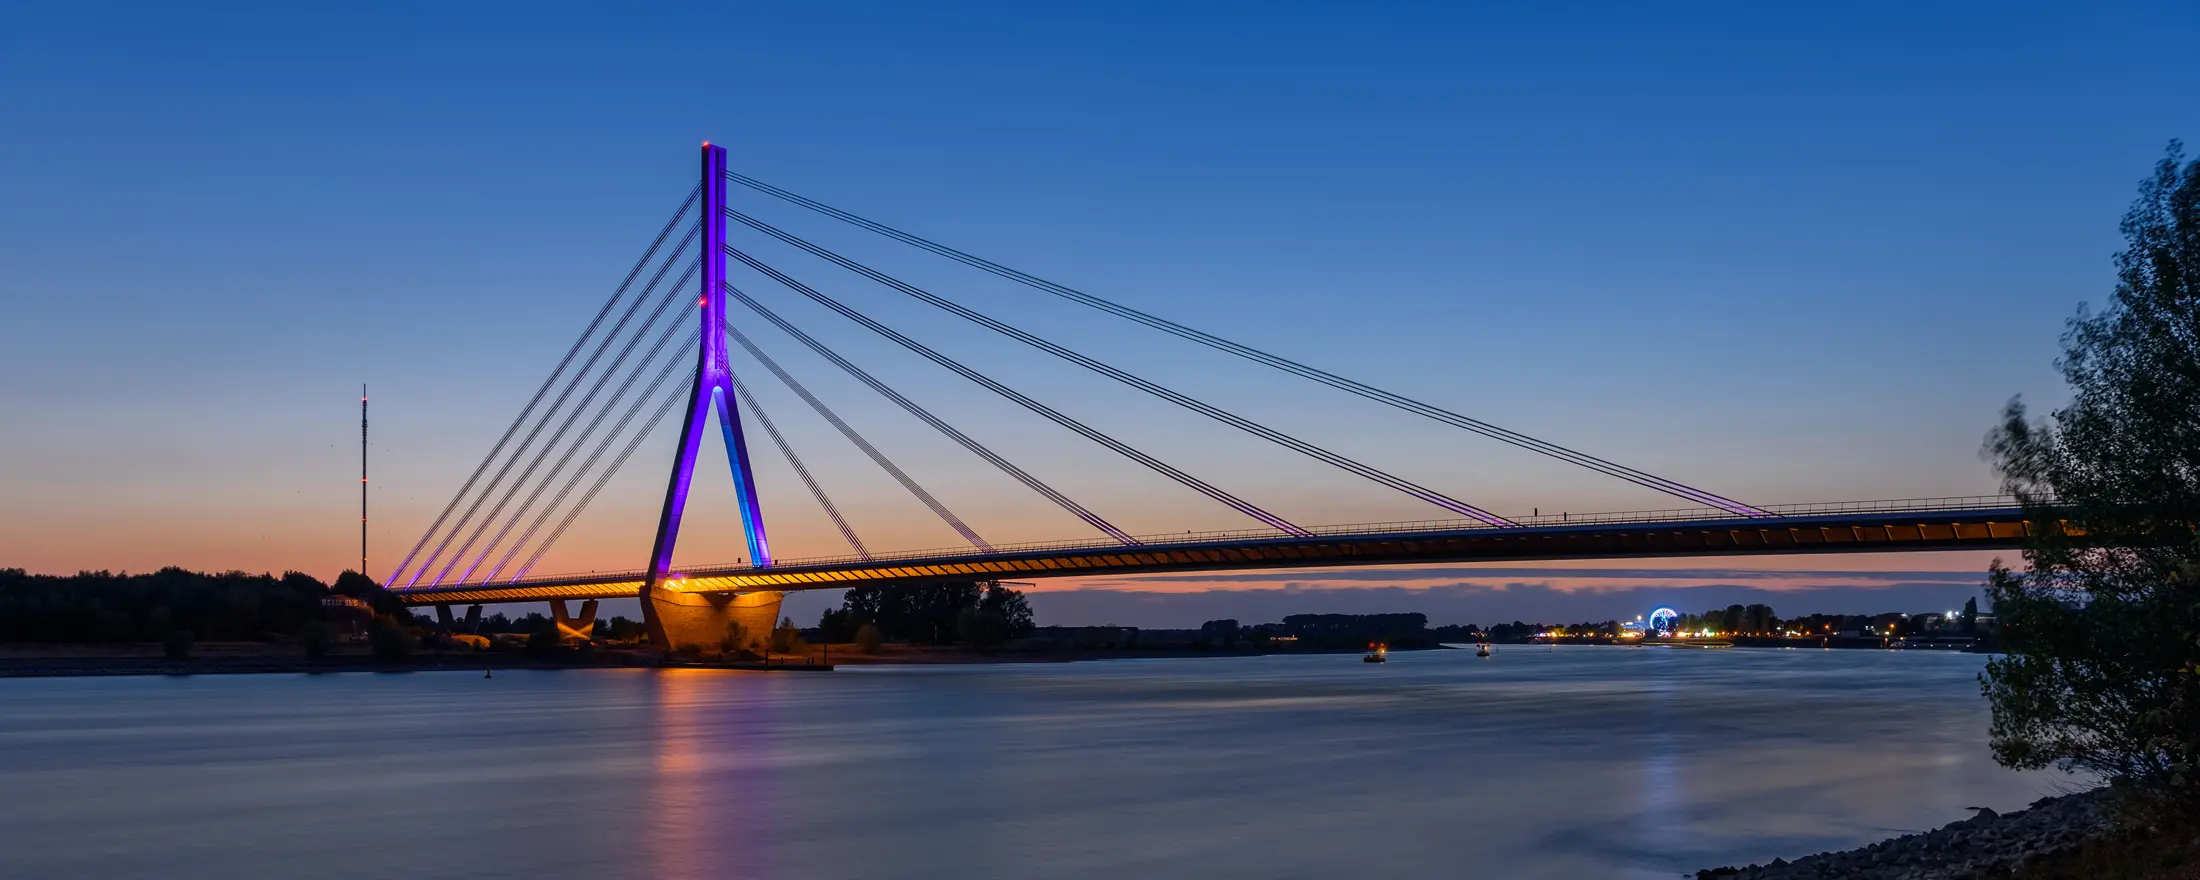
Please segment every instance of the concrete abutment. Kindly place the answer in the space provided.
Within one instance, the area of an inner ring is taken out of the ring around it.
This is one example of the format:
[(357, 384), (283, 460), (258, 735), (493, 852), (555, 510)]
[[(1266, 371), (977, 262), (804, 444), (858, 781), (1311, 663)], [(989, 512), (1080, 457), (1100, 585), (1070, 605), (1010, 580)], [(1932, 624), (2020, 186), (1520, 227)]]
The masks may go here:
[(640, 596), (646, 627), (652, 643), (670, 651), (693, 649), (706, 654), (717, 654), (725, 651), (730, 624), (739, 623), (743, 641), (735, 649), (752, 648), (766, 642), (776, 624), (784, 593), (779, 591), (696, 593), (680, 592), (657, 587)]

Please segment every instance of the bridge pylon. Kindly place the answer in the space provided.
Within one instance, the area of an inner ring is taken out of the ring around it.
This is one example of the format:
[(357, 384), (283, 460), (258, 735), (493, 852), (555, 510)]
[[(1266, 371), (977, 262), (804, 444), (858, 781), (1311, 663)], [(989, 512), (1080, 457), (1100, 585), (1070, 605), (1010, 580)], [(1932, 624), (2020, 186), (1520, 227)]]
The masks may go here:
[(750, 563), (759, 568), (770, 567), (771, 558), (738, 410), (725, 343), (725, 300), (726, 149), (706, 142), (702, 146), (701, 178), (702, 194), (699, 313), (700, 346), (696, 372), (645, 581), (639, 596), (650, 641), (668, 650), (692, 648), (707, 652), (742, 646), (729, 644), (730, 623), (752, 636), (769, 632), (776, 620), (783, 592), (773, 591), (711, 594), (682, 592), (671, 566), (694, 464), (713, 408), (717, 412), (737, 494)]

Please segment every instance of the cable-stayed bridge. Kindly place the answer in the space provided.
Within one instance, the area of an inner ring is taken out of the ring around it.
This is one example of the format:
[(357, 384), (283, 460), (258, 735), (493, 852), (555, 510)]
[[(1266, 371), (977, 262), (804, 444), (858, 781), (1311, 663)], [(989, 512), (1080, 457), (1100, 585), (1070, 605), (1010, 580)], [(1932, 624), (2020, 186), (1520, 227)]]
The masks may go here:
[[(1414, 563), (1993, 548), (2019, 545), (2033, 527), (2012, 498), (1986, 497), (1798, 505), (1752, 505), (1375, 387), (1047, 280), (810, 199), (727, 169), (723, 147), (703, 145), (701, 179), (540, 387), (384, 583), (415, 605), (551, 600), (561, 622), (578, 627), (594, 614), (592, 600), (578, 618), (566, 614), (565, 599), (639, 598), (658, 645), (716, 644), (729, 621), (769, 628), (784, 591), (961, 580)], [(731, 184), (1045, 294), (1356, 397), (1668, 496), (1685, 508), (1616, 514), (1504, 516), (1122, 369), (836, 252), (728, 204)], [(1113, 436), (909, 335), (727, 242), (728, 221), (977, 327), (1434, 509), (1431, 520), (1342, 526), (1299, 524)], [(920, 403), (728, 279), (729, 259), (779, 290), (824, 308), (891, 345), (1250, 521), (1244, 530), (1145, 536), (1133, 534)], [(1090, 529), (1086, 537), (1037, 544), (992, 543), (764, 349), (749, 332), (767, 326)], [(732, 365), (736, 347), (966, 543), (946, 550), (879, 552), (869, 547)], [(647, 565), (625, 572), (555, 575), (534, 570), (652, 433), (675, 414), (682, 425)], [(728, 458), (747, 554), (738, 564), (674, 568), (673, 559), (696, 462), (714, 412)], [(779, 559), (771, 550), (748, 448), (749, 428), (760, 429), (852, 551), (830, 558)], [(729, 303), (742, 306), (742, 322), (729, 321)]]

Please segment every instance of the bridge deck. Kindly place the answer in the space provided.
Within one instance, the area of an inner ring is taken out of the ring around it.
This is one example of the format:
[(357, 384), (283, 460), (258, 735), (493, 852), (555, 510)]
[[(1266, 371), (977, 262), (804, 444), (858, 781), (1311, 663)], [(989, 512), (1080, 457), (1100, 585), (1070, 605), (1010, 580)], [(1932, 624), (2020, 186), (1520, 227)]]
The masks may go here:
[[(1158, 537), (1131, 546), (1110, 542), (1070, 542), (966, 551), (925, 551), (901, 554), (784, 561), (765, 569), (741, 564), (684, 569), (666, 585), (687, 592), (842, 589), (862, 584), (1087, 576), (1205, 570), (1253, 570), (1426, 563), (1499, 562), (1571, 559), (1991, 549), (2018, 547), (2035, 527), (2008, 498), (1980, 498), (1779, 507), (1768, 517), (1744, 518), (1702, 510), (1537, 518), (1518, 527), (1490, 527), (1449, 522), (1327, 527), (1308, 537), (1240, 532)], [(627, 572), (537, 577), (506, 584), (442, 586), (397, 591), (407, 604), (486, 603), (638, 596), (645, 572)]]

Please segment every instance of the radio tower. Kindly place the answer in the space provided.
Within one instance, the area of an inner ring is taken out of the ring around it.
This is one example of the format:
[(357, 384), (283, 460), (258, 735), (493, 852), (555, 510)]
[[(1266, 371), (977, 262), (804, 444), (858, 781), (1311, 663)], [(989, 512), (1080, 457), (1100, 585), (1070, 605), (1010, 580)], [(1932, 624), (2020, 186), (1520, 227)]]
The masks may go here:
[(367, 445), (368, 437), (367, 386), (363, 383), (361, 402), (361, 539), (359, 572), (364, 577), (368, 571), (367, 564)]

